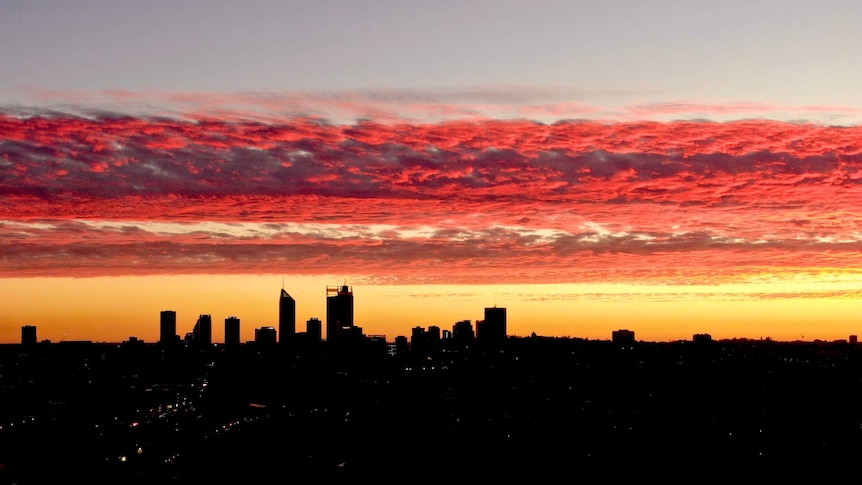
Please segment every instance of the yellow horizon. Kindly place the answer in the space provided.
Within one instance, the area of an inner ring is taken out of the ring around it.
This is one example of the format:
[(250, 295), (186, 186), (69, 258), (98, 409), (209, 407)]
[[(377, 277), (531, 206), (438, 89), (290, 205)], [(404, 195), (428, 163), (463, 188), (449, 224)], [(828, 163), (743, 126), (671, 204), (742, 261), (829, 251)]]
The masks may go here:
[(5, 298), (0, 317), (0, 343), (20, 343), (23, 325), (36, 325), (38, 341), (79, 340), (118, 343), (134, 337), (149, 343), (158, 341), (160, 311), (177, 311), (177, 332), (181, 337), (191, 330), (200, 314), (212, 315), (214, 342), (224, 342), (224, 319), (232, 315), (241, 319), (241, 342), (253, 341), (255, 328), (278, 325), (278, 296), (283, 285), (296, 301), (296, 331), (302, 332), (309, 317), (325, 321), (326, 287), (346, 283), (353, 287), (355, 323), (367, 335), (384, 335), (389, 342), (401, 335), (409, 337), (413, 327), (438, 326), (445, 331), (461, 320), (477, 321), (484, 318), (484, 307), (507, 307), (507, 334), (514, 336), (535, 335), (609, 340), (614, 329), (632, 329), (638, 341), (690, 340), (694, 334), (707, 333), (715, 339), (743, 338), (779, 340), (843, 340), (862, 331), (862, 300), (857, 296), (853, 279), (830, 278), (829, 282), (809, 280), (780, 283), (752, 283), (717, 286), (654, 286), (613, 284), (377, 285), (324, 276), (236, 275), (187, 275), (74, 278), (0, 278), (0, 292)]

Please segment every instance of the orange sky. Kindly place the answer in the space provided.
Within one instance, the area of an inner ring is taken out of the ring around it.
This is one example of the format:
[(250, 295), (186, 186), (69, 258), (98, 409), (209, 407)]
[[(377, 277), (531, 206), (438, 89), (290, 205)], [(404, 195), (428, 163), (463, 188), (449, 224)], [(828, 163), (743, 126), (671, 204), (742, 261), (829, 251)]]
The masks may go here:
[[(449, 328), (458, 320), (481, 320), (485, 306), (507, 307), (509, 335), (527, 336), (531, 333), (605, 340), (618, 328), (634, 329), (637, 339), (655, 341), (690, 339), (694, 333), (708, 333), (715, 338), (772, 338), (778, 340), (838, 340), (859, 332), (858, 316), (862, 310), (862, 301), (852, 288), (859, 285), (851, 279), (781, 285), (758, 283), (712, 286), (644, 286), (607, 284), (459, 285), (372, 285), (350, 284), (354, 292), (356, 321), (366, 334), (385, 335), (390, 342), (398, 335), (409, 336), (413, 326)], [(223, 342), (225, 317), (240, 317), (242, 341), (254, 340), (254, 328), (277, 325), (277, 298), (282, 280), (274, 275), (188, 275), (174, 276), (1, 279), (0, 290), (7, 300), (0, 327), (0, 343), (19, 343), (21, 325), (36, 325), (39, 341), (85, 340), (119, 342), (133, 336), (151, 343), (158, 340), (160, 310), (177, 310), (179, 335), (190, 332), (199, 314), (210, 314), (213, 319), (213, 340)], [(305, 331), (305, 322), (313, 316), (325, 321), (325, 286), (344, 283), (330, 277), (285, 277), (285, 287), (297, 302), (297, 331)]]
[(508, 307), (509, 333), (609, 338), (612, 330), (627, 327), (646, 340), (690, 339), (693, 333), (709, 333), (718, 338), (842, 339), (860, 329), (862, 127), (768, 121), (566, 121), (543, 123), (525, 120), (461, 119), (432, 122), (397, 120), (337, 123), (315, 118), (168, 117), (7, 112), (0, 121), (0, 342), (19, 342), (21, 325), (37, 325), (40, 339), (120, 341), (132, 336), (157, 341), (159, 311), (177, 310), (179, 333), (190, 331), (199, 313), (213, 315), (215, 341), (223, 339), (223, 318), (240, 316), (243, 340), (250, 340), (256, 327), (275, 324), (281, 282), (296, 300), (299, 330), (309, 316), (324, 319), (325, 287), (346, 281), (355, 288), (356, 323), (371, 334), (408, 335), (413, 325), (449, 328), (456, 321), (482, 319), (484, 306)]

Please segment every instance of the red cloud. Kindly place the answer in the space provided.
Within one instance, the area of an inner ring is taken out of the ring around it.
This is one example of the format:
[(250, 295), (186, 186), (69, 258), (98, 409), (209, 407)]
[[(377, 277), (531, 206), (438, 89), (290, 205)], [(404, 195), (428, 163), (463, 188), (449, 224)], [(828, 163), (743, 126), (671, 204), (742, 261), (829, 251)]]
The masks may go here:
[[(1, 227), (5, 274), (50, 274), (66, 269), (77, 274), (116, 273), (262, 271), (287, 258), (306, 270), (323, 272), (348, 266), (365, 272), (457, 281), (497, 274), (527, 281), (587, 280), (612, 274), (627, 278), (733, 278), (766, 265), (793, 268), (858, 265), (861, 193), (862, 128), (767, 121), (626, 123), (465, 120), (427, 124), (363, 122), (344, 126), (307, 118), (271, 123), (212, 119), (186, 120), (108, 116), (98, 117), (6, 115), (0, 118), (0, 220), (21, 222)], [(384, 224), (395, 228), (386, 238), (279, 233), (276, 238), (205, 234), (162, 234), (134, 228), (148, 222), (206, 221), (348, 225), (357, 228)], [(129, 231), (106, 230), (73, 221), (129, 221)], [(406, 237), (399, 230), (432, 227), (435, 236)], [(53, 220), (48, 229), (29, 223)]]

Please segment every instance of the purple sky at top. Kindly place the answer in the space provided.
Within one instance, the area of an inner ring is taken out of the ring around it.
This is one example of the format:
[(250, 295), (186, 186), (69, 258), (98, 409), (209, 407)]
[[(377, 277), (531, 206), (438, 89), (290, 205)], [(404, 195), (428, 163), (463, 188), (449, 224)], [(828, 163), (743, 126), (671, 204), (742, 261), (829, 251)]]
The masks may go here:
[(862, 47), (857, 27), (862, 23), (862, 3), (851, 1), (500, 1), (181, 1), (4, 1), (0, 6), (0, 106), (30, 104), (39, 89), (67, 92), (126, 90), (134, 92), (189, 93), (344, 91), (366, 90), (414, 99), (422, 91), (452, 90), (473, 102), (577, 102), (604, 107), (669, 102), (765, 103), (786, 106), (861, 107)]

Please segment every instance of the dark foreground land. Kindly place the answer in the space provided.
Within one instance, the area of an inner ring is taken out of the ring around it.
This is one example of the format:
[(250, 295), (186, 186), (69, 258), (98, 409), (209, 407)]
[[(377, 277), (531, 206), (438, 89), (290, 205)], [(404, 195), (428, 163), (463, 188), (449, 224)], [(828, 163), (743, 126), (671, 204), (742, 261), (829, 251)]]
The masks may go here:
[(862, 347), (850, 343), (752, 341), (746, 340), (621, 344), (608, 341), (532, 337), (511, 339), (493, 348), (442, 346), (395, 355), (373, 346), (290, 348), (245, 345), (237, 349), (162, 348), (158, 345), (74, 343), (0, 346), (0, 484), (83, 483), (117, 484), (320, 483), (360, 478), (390, 483), (431, 483), (436, 481), (485, 480), (574, 483), (645, 477), (690, 483), (729, 478), (818, 475), (853, 470), (862, 453)]

